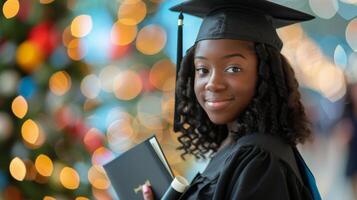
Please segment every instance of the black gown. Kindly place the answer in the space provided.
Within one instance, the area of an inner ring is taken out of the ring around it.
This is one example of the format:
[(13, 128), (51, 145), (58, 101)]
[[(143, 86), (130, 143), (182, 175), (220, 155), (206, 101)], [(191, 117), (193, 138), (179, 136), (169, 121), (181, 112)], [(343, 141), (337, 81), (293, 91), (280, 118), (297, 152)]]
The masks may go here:
[(307, 185), (301, 176), (299, 167), (297, 166), (291, 146), (284, 143), (282, 140), (261, 134), (259, 134), (260, 142), (238, 142), (222, 149), (213, 157), (202, 174), (198, 173), (192, 181), (190, 186), (179, 200), (207, 200), (211, 199), (218, 200), (232, 199), (243, 200), (308, 200), (313, 199), (310, 191)]

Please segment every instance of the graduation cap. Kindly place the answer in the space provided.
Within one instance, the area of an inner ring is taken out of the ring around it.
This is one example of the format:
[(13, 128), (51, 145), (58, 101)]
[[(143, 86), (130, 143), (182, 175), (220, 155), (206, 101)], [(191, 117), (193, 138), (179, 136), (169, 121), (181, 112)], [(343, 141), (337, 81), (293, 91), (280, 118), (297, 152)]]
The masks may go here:
[[(177, 74), (178, 73), (182, 58), (182, 40), (183, 12), (203, 19), (198, 35), (196, 39), (196, 43), (202, 40), (213, 39), (233, 39), (250, 41), (269, 45), (280, 51), (282, 48), (283, 44), (276, 31), (276, 29), (299, 22), (310, 20), (314, 18), (313, 16), (275, 3), (264, 0), (191, 0), (179, 4), (170, 8), (171, 11), (180, 12), (178, 25)], [(174, 126), (174, 131), (178, 131), (178, 124), (180, 119), (177, 112), (176, 103), (175, 103)]]

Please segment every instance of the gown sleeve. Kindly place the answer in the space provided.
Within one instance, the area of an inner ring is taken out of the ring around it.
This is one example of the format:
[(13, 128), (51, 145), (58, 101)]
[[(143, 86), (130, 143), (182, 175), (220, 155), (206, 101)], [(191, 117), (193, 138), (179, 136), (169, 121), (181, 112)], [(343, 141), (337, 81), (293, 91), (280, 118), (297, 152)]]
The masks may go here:
[(220, 180), (218, 184), (219, 187), (215, 199), (227, 199), (250, 200), (306, 200), (311, 199), (306, 189), (293, 172), (288, 165), (268, 151), (256, 146), (246, 146), (241, 148), (235, 153), (232, 155), (231, 160), (224, 170), (222, 172)]

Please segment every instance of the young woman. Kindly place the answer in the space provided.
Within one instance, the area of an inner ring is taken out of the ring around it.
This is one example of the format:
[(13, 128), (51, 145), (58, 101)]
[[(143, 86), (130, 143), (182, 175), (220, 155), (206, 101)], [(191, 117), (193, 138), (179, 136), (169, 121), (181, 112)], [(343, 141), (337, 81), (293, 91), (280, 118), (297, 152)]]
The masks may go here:
[[(263, 0), (228, 0), (224, 1), (212, 0), (192, 0), (171, 8), (175, 11), (183, 12), (204, 18), (195, 45), (190, 48), (182, 61), (177, 80), (176, 97), (175, 130), (181, 133), (179, 140), (182, 145), (183, 155), (190, 154), (198, 158), (205, 158), (207, 154), (213, 156), (203, 174), (198, 173), (180, 199), (212, 199), (221, 200), (225, 199), (254, 200), (287, 200), (292, 199), (301, 200), (318, 199), (319, 196), (311, 176), (295, 146), (305, 140), (310, 134), (308, 123), (300, 98), (298, 87), (292, 68), (280, 52), (282, 43), (274, 29), (296, 22), (310, 20), (312, 16)], [(146, 200), (154, 199), (150, 186), (143, 186), (143, 195)]]

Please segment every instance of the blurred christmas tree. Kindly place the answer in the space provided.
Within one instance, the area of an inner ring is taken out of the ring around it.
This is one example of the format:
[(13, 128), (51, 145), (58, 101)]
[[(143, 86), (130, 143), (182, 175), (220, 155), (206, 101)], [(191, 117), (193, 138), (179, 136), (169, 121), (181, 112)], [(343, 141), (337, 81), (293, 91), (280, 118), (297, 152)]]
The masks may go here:
[(25, 199), (74, 199), (78, 200), (89, 199), (111, 199), (115, 198), (101, 165), (151, 135), (155, 133), (163, 145), (169, 160), (175, 170), (181, 171), (179, 153), (174, 151), (177, 146), (171, 127), (175, 73), (174, 65), (162, 51), (167, 42), (166, 30), (154, 23), (146, 23), (155, 12), (161, 1), (156, 0), (124, 0), (119, 2), (107, 0), (78, 1), (44, 0), (7, 0), (2, 3), (3, 15), (0, 19), (0, 109), (0, 199), (12, 200)]

